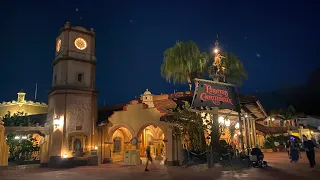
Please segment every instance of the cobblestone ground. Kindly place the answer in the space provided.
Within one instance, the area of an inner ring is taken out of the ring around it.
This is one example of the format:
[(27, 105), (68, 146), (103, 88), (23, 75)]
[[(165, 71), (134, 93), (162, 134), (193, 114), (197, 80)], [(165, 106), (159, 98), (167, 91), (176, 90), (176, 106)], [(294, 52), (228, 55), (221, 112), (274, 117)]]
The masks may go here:
[[(297, 164), (291, 164), (286, 153), (266, 153), (265, 155), (266, 159), (271, 167), (262, 169), (256, 168), (251, 168), (244, 170), (229, 170), (216, 168), (212, 170), (198, 171), (190, 168), (174, 167), (158, 165), (150, 165), (150, 172), (144, 172), (144, 165), (136, 166), (124, 166), (120, 164), (115, 164), (102, 165), (98, 167), (80, 167), (71, 169), (59, 170), (55, 170), (43, 168), (19, 170), (6, 170), (0, 171), (0, 180), (123, 180), (137, 179), (146, 180), (159, 180), (172, 179), (177, 180), (181, 179), (185, 180), (198, 179), (224, 180), (231, 179), (260, 180), (278, 180), (286, 178), (289, 179), (301, 179), (306, 180), (319, 179), (320, 175), (320, 167), (312, 168), (314, 169), (309, 168), (305, 154), (303, 154), (302, 160)], [(317, 153), (317, 162), (320, 162), (320, 150)]]

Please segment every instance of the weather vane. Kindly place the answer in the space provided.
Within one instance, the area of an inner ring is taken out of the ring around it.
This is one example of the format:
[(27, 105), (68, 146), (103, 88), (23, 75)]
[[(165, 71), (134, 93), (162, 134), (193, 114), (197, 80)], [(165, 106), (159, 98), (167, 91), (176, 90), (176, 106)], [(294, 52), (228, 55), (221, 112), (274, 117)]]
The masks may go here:
[(219, 44), (218, 37), (218, 33), (217, 35), (217, 39), (215, 43), (215, 46), (213, 50), (214, 58), (212, 66), (210, 71), (210, 77), (214, 79), (215, 80), (221, 81), (225, 82), (225, 66), (223, 66), (222, 59), (225, 58), (225, 57), (220, 54)]

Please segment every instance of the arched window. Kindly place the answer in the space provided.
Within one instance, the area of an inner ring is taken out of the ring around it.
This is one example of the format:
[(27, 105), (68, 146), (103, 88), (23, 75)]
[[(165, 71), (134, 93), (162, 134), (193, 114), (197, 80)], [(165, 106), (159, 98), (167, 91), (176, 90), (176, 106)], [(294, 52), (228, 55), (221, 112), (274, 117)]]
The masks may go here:
[(121, 152), (122, 139), (120, 137), (116, 137), (115, 139), (114, 137), (113, 144), (114, 142), (113, 151), (116, 152)]

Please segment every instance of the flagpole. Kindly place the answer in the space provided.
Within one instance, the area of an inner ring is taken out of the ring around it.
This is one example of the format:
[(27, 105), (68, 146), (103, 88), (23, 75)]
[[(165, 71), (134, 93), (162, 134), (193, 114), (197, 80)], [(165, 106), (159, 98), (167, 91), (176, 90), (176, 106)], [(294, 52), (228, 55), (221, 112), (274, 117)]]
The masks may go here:
[(36, 82), (35, 89), (35, 93), (34, 98), (36, 101), (37, 95), (37, 84)]

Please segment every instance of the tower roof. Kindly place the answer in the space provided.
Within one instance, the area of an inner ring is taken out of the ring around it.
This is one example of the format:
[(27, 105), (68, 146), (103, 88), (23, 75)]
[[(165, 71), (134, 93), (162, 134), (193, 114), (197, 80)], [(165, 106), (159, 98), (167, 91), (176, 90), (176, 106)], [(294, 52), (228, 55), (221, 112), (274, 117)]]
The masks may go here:
[(152, 95), (150, 91), (147, 89), (146, 90), (143, 95)]

